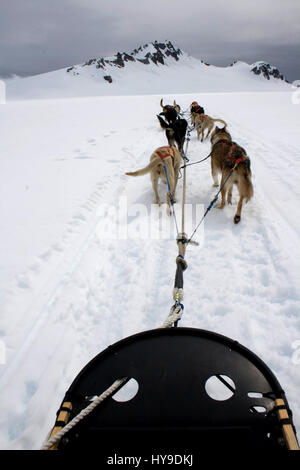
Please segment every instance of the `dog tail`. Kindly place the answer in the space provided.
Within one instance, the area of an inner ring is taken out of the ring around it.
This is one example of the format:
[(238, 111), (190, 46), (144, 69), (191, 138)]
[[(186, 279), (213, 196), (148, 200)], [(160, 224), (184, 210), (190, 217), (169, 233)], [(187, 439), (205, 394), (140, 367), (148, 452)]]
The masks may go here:
[(158, 115), (157, 114), (158, 121), (159, 119), (160, 124), (163, 129), (166, 129), (170, 127), (164, 119), (160, 117), (162, 116)]
[(250, 160), (249, 160), (245, 162), (246, 164), (246, 166), (243, 172), (243, 175), (245, 183), (244, 187), (245, 189), (245, 201), (246, 203), (252, 198), (254, 193), (251, 175), (250, 162)]
[(214, 122), (220, 122), (224, 124), (224, 130), (226, 128), (227, 124), (224, 120), (220, 119), (213, 119)]
[(247, 184), (247, 190), (246, 203), (252, 198), (254, 193), (253, 188), (252, 182), (251, 180), (251, 176), (250, 179), (248, 175), (246, 176)]
[(145, 168), (132, 172), (126, 172), (125, 174), (129, 176), (140, 176), (144, 175), (148, 173), (157, 165), (157, 161), (153, 160)]

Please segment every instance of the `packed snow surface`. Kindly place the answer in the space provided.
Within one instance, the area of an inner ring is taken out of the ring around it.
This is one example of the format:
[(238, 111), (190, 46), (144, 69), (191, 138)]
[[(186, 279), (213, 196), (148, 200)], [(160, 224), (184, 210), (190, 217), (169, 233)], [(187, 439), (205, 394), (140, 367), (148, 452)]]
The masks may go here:
[[(300, 383), (300, 258), (300, 174), (299, 137), (300, 105), (293, 104), (293, 89), (285, 83), (270, 83), (261, 77), (250, 76), (252, 90), (240, 92), (245, 84), (243, 65), (237, 65), (230, 69), (242, 68), (234, 81), (223, 72), (223, 82), (229, 84), (225, 90), (201, 78), (188, 90), (185, 83), (180, 91), (179, 76), (172, 83), (167, 75), (160, 80), (153, 74), (154, 94), (149, 95), (139, 84), (135, 96), (131, 85), (124, 94), (119, 86), (117, 96), (100, 96), (106, 83), (99, 85), (99, 94), (92, 88), (89, 96), (71, 96), (60, 83), (48, 76), (12, 81), (7, 86), (7, 103), (0, 106), (1, 139), (0, 144), (1, 287), (0, 362), (0, 449), (39, 449), (53, 424), (56, 412), (65, 392), (84, 365), (109, 345), (132, 334), (161, 326), (173, 303), (172, 295), (177, 251), (173, 219), (167, 215), (165, 205), (160, 209), (155, 206), (149, 175), (136, 178), (125, 176), (125, 172), (145, 167), (153, 150), (167, 142), (156, 117), (160, 110), (159, 102), (172, 103), (175, 98), (184, 111), (195, 99), (211, 117), (225, 119), (234, 140), (245, 148), (251, 160), (255, 196), (243, 209), (241, 222), (236, 226), (233, 221), (238, 194), (233, 192), (233, 205), (210, 211), (196, 237), (201, 246), (189, 246), (186, 255), (184, 314), (179, 326), (202, 328), (222, 334), (236, 340), (254, 352), (272, 369), (285, 391), (293, 413), (296, 427), (300, 429), (299, 391)], [(199, 217), (215, 195), (210, 172), (210, 161), (187, 168), (187, 210), (186, 231), (190, 234)], [(187, 155), (192, 163), (210, 153), (210, 140), (200, 143), (192, 131)], [(180, 222), (183, 180), (178, 180), (176, 212)], [(165, 200), (166, 186), (160, 183), (161, 197)], [(63, 80), (77, 79), (65, 74)], [(184, 65), (193, 71), (193, 63)]]

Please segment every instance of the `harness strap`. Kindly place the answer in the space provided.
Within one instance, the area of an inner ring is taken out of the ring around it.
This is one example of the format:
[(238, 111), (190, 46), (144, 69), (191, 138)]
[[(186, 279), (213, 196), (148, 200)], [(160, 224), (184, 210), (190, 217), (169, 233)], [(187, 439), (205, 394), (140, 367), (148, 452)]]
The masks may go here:
[(236, 157), (232, 155), (234, 149), (240, 146), (234, 142), (225, 139), (221, 139), (213, 145), (213, 147), (218, 144), (222, 144), (223, 146), (227, 145), (228, 147), (228, 152), (226, 155), (226, 159), (230, 160), (234, 165), (234, 170), (237, 166), (237, 165), (243, 161), (247, 160), (247, 157), (243, 149), (241, 149), (241, 153), (240, 151), (241, 156)]
[(173, 159), (175, 158), (175, 151), (173, 147), (163, 147), (160, 149), (164, 149), (161, 151), (162, 150), (157, 150), (156, 153), (162, 161), (163, 160), (167, 158), (170, 157)]
[(228, 141), (227, 139), (222, 139), (218, 140), (214, 145), (213, 143), (213, 147), (214, 147), (219, 144), (224, 144), (231, 145), (232, 143), (232, 141)]
[(203, 109), (201, 106), (197, 105), (193, 105), (191, 109), (191, 112), (194, 113), (200, 114), (204, 114)]
[(233, 150), (238, 147), (240, 148), (237, 144), (233, 142), (229, 147), (229, 151), (227, 155), (226, 154), (226, 158), (233, 162), (235, 165), (235, 167), (241, 162), (247, 159), (247, 158), (242, 148), (241, 151), (239, 153), (241, 156), (236, 157), (232, 155)]

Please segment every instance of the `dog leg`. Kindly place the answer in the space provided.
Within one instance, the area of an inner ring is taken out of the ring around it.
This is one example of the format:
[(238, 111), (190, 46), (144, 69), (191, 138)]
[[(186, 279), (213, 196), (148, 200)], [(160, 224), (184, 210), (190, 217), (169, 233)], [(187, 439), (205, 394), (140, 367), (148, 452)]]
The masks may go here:
[(214, 161), (211, 158), (211, 172), (212, 178), (214, 183), (213, 184), (214, 187), (218, 187), (219, 186), (218, 181), (218, 175), (217, 171), (215, 167)]
[(210, 125), (207, 132), (206, 136), (206, 140), (207, 139), (213, 127), (213, 125)]
[(206, 129), (202, 128), (201, 129), (201, 142), (203, 142), (204, 138), (204, 130)]
[[(229, 185), (226, 183), (223, 188), (221, 192), (221, 203), (216, 207), (219, 209), (223, 209), (225, 207), (225, 203), (227, 190)], [(227, 175), (226, 176), (223, 172), (220, 184), (221, 188), (222, 186), (223, 185)]]
[(179, 176), (179, 172), (180, 166), (175, 166), (174, 171), (174, 189), (172, 193), (173, 195), (173, 200), (175, 204), (176, 201), (175, 196), (178, 180)]
[(178, 180), (179, 170), (179, 168), (177, 172), (173, 167), (174, 166), (169, 165), (167, 171), (169, 180), (170, 188), (171, 191), (167, 193), (167, 200), (170, 207), (171, 203), (171, 199), (173, 203), (176, 203), (175, 194), (177, 184)]
[(232, 196), (233, 184), (229, 187), (227, 197), (227, 203), (231, 205), (232, 203)]
[(238, 204), (236, 213), (234, 217), (234, 222), (235, 224), (239, 223), (241, 218), (241, 214), (243, 202), (244, 196), (240, 196), (240, 198)]
[(226, 191), (223, 187), (223, 190), (221, 192), (221, 203), (217, 206), (215, 206), (219, 209), (223, 209), (225, 206)]
[(156, 204), (161, 205), (161, 203), (158, 192), (158, 181), (159, 177), (156, 173), (155, 175), (151, 174), (151, 179), (152, 185), (154, 192), (155, 196), (155, 200)]

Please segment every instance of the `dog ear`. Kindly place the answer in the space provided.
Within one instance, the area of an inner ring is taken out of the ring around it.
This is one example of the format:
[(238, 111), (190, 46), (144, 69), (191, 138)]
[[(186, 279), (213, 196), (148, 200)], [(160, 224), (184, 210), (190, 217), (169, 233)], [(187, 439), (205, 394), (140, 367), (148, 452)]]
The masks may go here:
[(174, 107), (178, 114), (179, 112), (180, 114), (180, 106), (176, 104), (176, 102), (174, 99)]

